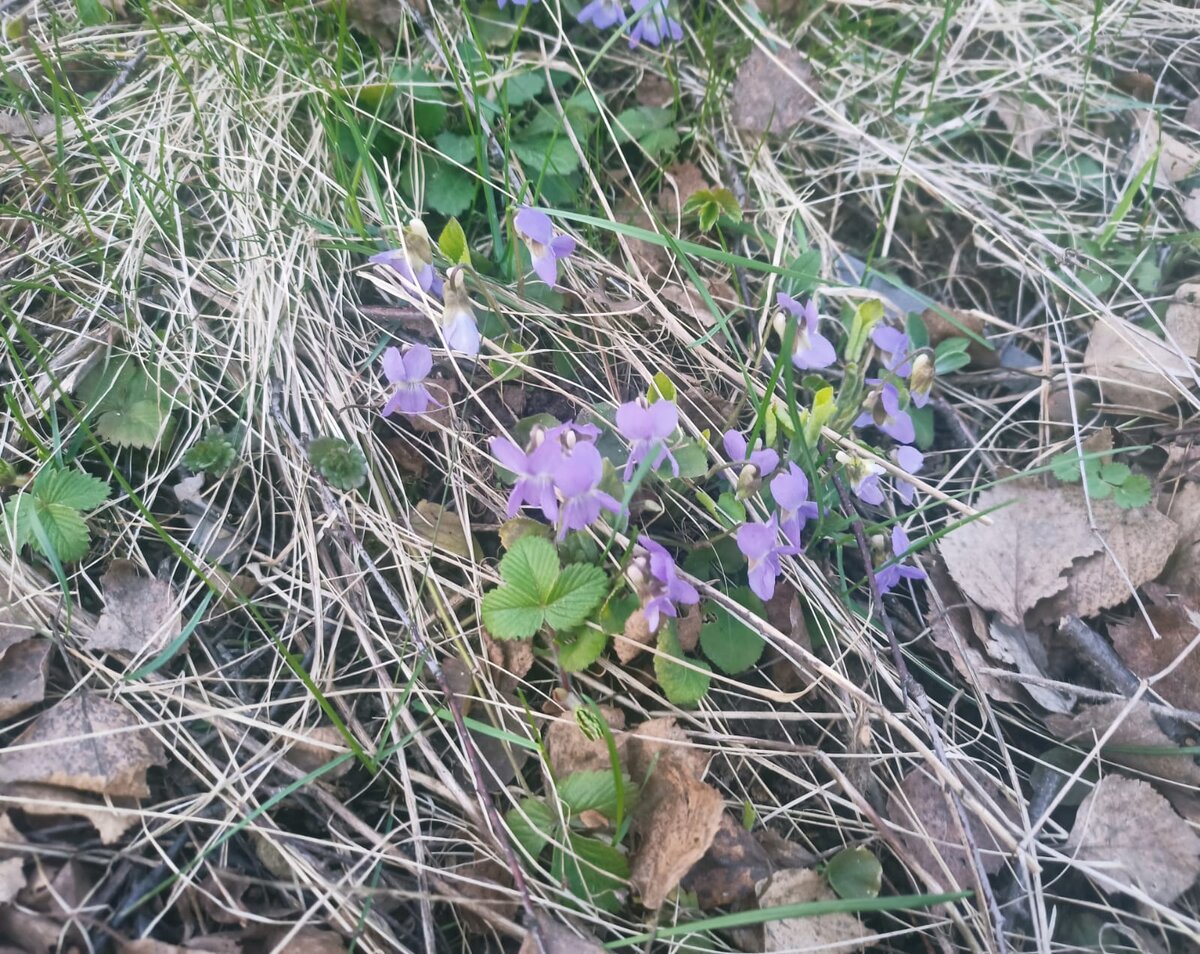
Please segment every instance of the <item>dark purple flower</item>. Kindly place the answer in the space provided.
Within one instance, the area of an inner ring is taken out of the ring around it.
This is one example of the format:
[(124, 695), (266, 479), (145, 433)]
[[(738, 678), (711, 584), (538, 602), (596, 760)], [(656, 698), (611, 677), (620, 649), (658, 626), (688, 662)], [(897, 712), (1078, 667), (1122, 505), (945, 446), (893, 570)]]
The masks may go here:
[(402, 353), (397, 347), (389, 347), (383, 354), (382, 362), (385, 375), (390, 383), (396, 385), (396, 389), (382, 409), (383, 416), (399, 413), (411, 415), (423, 414), (434, 401), (425, 383), (432, 368), (432, 356), (429, 348), (421, 344), (413, 344)]
[(871, 339), (885, 356), (884, 365), (886, 369), (900, 377), (907, 377), (911, 372), (910, 340), (907, 334), (889, 326), (880, 324), (875, 326), (871, 333)]
[(580, 12), (577, 18), (580, 23), (590, 23), (598, 29), (607, 29), (618, 23), (625, 24), (626, 16), (623, 0), (591, 0)]
[(547, 439), (545, 432), (535, 429), (528, 450), (523, 450), (506, 437), (492, 437), (489, 443), (492, 454), (502, 466), (516, 474), (518, 478), (510, 493), (507, 504), (507, 515), (510, 519), (516, 516), (523, 505), (530, 505), (540, 508), (547, 520), (554, 521), (558, 516), (558, 503), (555, 493), (556, 469), (562, 456), (562, 448), (559, 440)]
[[(665, 40), (681, 41), (683, 37), (682, 25), (668, 14), (667, 0), (632, 0), (635, 21), (630, 33), (629, 42), (630, 48), (635, 48), (643, 42), (657, 47)], [(638, 15), (643, 9), (648, 7), (646, 12)]]
[(592, 443), (582, 442), (576, 444), (568, 451), (562, 450), (554, 469), (554, 487), (562, 498), (556, 539), (562, 540), (568, 531), (582, 529), (596, 520), (604, 508), (618, 514), (622, 508), (620, 503), (609, 494), (597, 488), (603, 476), (603, 461), (599, 452)]
[[(776, 451), (770, 448), (763, 448), (761, 440), (756, 445), (756, 449), (749, 453), (749, 464), (757, 468), (759, 478), (768, 476), (779, 466), (779, 457)], [(738, 431), (730, 429), (723, 434), (723, 445), (727, 456), (731, 462), (736, 464), (745, 461), (747, 457), (748, 445), (746, 437)]]
[(644, 552), (637, 554), (630, 566), (629, 575), (642, 601), (642, 609), (650, 632), (657, 632), (662, 615), (677, 617), (676, 603), (692, 606), (698, 602), (700, 596), (694, 586), (679, 577), (675, 561), (664, 547), (643, 534), (637, 541)]
[(656, 470), (664, 459), (669, 460), (673, 475), (679, 476), (678, 464), (667, 446), (667, 441), (676, 430), (678, 423), (678, 409), (673, 402), (662, 399), (650, 405), (643, 397), (618, 406), (616, 413), (616, 423), (621, 433), (631, 444), (630, 454), (624, 469), (623, 478), (629, 480), (636, 466), (650, 454), (652, 449), (657, 448), (652, 466)]
[(901, 526), (898, 524), (893, 527), (891, 538), (893, 557), (887, 564), (875, 571), (876, 582), (881, 593), (886, 593), (896, 586), (901, 579), (922, 580), (926, 579), (926, 574), (916, 566), (904, 565), (902, 561), (910, 546), (909, 538)]
[(793, 339), (792, 363), (799, 370), (814, 370), (828, 367), (836, 361), (836, 351), (831, 341), (818, 332), (819, 315), (815, 301), (811, 299), (803, 306), (788, 295), (779, 292), (776, 302), (783, 311), (777, 312), (773, 321), (773, 325), (782, 342), (788, 321), (787, 314), (797, 321)]
[[(924, 455), (916, 448), (905, 444), (892, 449), (891, 456), (894, 463), (908, 474), (917, 474), (924, 465)], [(896, 477), (895, 488), (897, 494), (905, 504), (912, 505), (915, 493), (915, 488), (912, 483)]]
[(557, 263), (575, 252), (576, 244), (575, 239), (567, 235), (555, 236), (552, 222), (545, 213), (522, 205), (513, 220), (518, 233), (529, 249), (534, 270), (544, 283), (553, 288), (557, 281)]
[(872, 424), (894, 439), (902, 443), (910, 443), (915, 440), (915, 430), (910, 414), (900, 408), (900, 395), (897, 387), (889, 382), (884, 382), (878, 391), (872, 393), (868, 399), (868, 410), (863, 412), (854, 422), (854, 427), (864, 427)]
[(884, 472), (882, 468), (873, 462), (838, 450), (836, 460), (843, 465), (847, 477), (850, 482), (852, 491), (865, 503), (876, 506), (884, 502), (884, 494), (880, 482), (880, 475)]
[(765, 524), (748, 522), (739, 526), (736, 536), (737, 547), (748, 560), (748, 577), (751, 590), (762, 600), (769, 600), (773, 596), (776, 580), (782, 571), (781, 557), (797, 552), (794, 546), (780, 544), (778, 515), (773, 513)]
[(793, 462), (789, 462), (787, 470), (777, 475), (771, 482), (771, 491), (775, 501), (779, 508), (780, 524), (785, 536), (793, 546), (799, 547), (801, 543), (801, 533), (807, 520), (816, 518), (819, 513), (818, 505), (809, 498), (809, 482), (807, 476), (801, 468)]

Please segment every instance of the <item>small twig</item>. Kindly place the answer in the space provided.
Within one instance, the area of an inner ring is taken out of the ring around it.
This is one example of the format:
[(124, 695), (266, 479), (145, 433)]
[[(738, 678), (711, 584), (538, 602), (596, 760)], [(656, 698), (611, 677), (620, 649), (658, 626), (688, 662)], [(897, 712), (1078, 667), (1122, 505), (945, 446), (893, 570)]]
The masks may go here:
[[(834, 473), (833, 478), (843, 509), (850, 521), (864, 567), (871, 597), (888, 639), (893, 659), (906, 699), (914, 704), (922, 717), (936, 757), (943, 768), (948, 772), (953, 773), (942, 742), (941, 733), (933, 714), (928, 697), (923, 687), (912, 675), (907, 665), (879, 587), (864, 526), (851, 499), (847, 488), (840, 476)], [(1004, 933), (1005, 920), (991, 886), (961, 797), (954, 791), (948, 793), (954, 807), (981, 891), (985, 899), (992, 920), (998, 951), (1002, 954), (1007, 951), (1007, 943)]]

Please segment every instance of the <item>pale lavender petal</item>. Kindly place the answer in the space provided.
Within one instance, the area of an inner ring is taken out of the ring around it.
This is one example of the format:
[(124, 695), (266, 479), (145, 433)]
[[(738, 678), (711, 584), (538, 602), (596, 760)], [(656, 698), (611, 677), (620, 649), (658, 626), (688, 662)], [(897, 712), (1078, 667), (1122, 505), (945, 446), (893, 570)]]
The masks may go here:
[(655, 438), (664, 439), (672, 435), (678, 425), (678, 408), (672, 401), (661, 400), (649, 406), (649, 416), (651, 425), (650, 436)]
[(512, 441), (508, 437), (496, 436), (489, 439), (489, 446), (492, 454), (499, 462), (506, 469), (518, 474), (527, 473), (527, 455)]
[(557, 260), (551, 251), (547, 248), (539, 255), (532, 256), (533, 269), (540, 279), (549, 287), (555, 287), (557, 280)]
[(750, 456), (750, 463), (757, 467), (759, 472), (760, 476), (765, 477), (770, 475), (779, 466), (779, 456), (777, 452), (771, 448), (767, 448), (753, 452)]
[(636, 401), (631, 401), (620, 405), (617, 409), (615, 417), (618, 429), (627, 440), (634, 441), (650, 439), (651, 433), (650, 420), (647, 408), (643, 407)]
[(414, 344), (403, 356), (403, 363), (405, 374), (405, 380), (412, 382), (424, 380), (429, 374), (432, 369), (432, 355), (430, 349), (422, 344)]
[(746, 458), (747, 440), (740, 432), (730, 429), (723, 434), (723, 445), (727, 458), (732, 462), (740, 462)]
[(894, 449), (893, 456), (899, 467), (911, 474), (917, 473), (922, 469), (924, 462), (924, 455), (915, 447), (908, 445), (902, 445)]
[(793, 351), (792, 362), (797, 369), (804, 370), (816, 370), (825, 368), (836, 362), (837, 358), (836, 351), (831, 341), (822, 335), (813, 332), (808, 335), (808, 347)]
[(448, 324), (443, 326), (443, 332), (450, 350), (473, 356), (480, 354), (481, 338), (474, 316), (468, 313), (462, 313), (451, 320)]
[(517, 230), (528, 239), (541, 245), (545, 246), (549, 245), (553, 236), (553, 226), (551, 220), (545, 213), (527, 206), (522, 206), (516, 214), (514, 221)]
[(406, 379), (406, 369), (402, 353), (397, 347), (388, 347), (382, 357), (382, 365), (387, 380), (392, 384)]
[(563, 234), (553, 238), (548, 245), (556, 259), (562, 259), (570, 256), (575, 252), (577, 245), (576, 240), (570, 235)]
[(883, 503), (884, 497), (878, 474), (871, 474), (862, 480), (855, 488), (856, 495), (867, 504), (878, 506)]

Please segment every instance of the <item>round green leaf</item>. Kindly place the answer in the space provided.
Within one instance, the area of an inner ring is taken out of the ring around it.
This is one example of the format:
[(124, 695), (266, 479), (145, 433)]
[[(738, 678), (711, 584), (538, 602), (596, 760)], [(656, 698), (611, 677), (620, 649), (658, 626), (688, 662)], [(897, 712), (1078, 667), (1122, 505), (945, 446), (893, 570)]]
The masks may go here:
[[(711, 668), (703, 661), (685, 657), (676, 635), (674, 625), (672, 621), (660, 628), (658, 642), (659, 653), (655, 656), (654, 663), (656, 677), (668, 700), (679, 706), (694, 706), (707, 694), (711, 680)], [(686, 660), (687, 666), (672, 660)]]
[(833, 856), (826, 867), (825, 874), (832, 889), (843, 899), (877, 898), (881, 887), (882, 869), (880, 862), (870, 851), (860, 846), (845, 849)]
[(700, 644), (706, 656), (724, 672), (732, 676), (745, 671), (756, 664), (761, 656), (765, 645), (763, 637), (735, 617), (724, 608), (715, 604), (710, 604), (702, 610), (706, 620), (700, 629)]

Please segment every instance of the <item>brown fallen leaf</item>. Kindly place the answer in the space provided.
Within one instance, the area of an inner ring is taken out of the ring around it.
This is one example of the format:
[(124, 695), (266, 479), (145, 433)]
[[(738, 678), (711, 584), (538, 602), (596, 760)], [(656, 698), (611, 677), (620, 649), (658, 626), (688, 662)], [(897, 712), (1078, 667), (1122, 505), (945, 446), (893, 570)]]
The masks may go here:
[(28, 815), (57, 817), (76, 816), (86, 818), (98, 832), (102, 845), (116, 844), (129, 829), (138, 824), (140, 817), (135, 799), (124, 797), (110, 799), (110, 806), (99, 797), (56, 786), (31, 783), (4, 785), (0, 790), (10, 808), (18, 808)]
[(145, 774), (150, 766), (165, 764), (165, 758), (160, 744), (150, 731), (142, 727), (139, 718), (119, 704), (89, 693), (78, 693), (45, 711), (0, 754), (0, 783), (35, 782), (56, 785), (113, 796), (144, 797), (150, 794)]
[(1106, 404), (1132, 407), (1136, 410), (1162, 411), (1177, 403), (1195, 384), (1195, 361), (1200, 348), (1200, 314), (1192, 304), (1197, 286), (1185, 285), (1176, 293), (1175, 301), (1180, 307), (1169, 307), (1163, 323), (1166, 338), (1113, 315), (1108, 315), (1094, 326), (1084, 357), (1085, 370), (1095, 381)]
[(696, 894), (699, 907), (703, 910), (731, 905), (754, 897), (757, 884), (770, 874), (771, 867), (767, 854), (754, 836), (727, 811), (722, 815), (720, 826), (707, 852), (688, 872), (682, 882), (683, 889)]
[(1170, 666), (1183, 656), (1182, 662), (1154, 684), (1154, 688), (1167, 701), (1178, 708), (1193, 709), (1200, 705), (1200, 651), (1187, 652), (1189, 646), (1200, 633), (1192, 611), (1181, 604), (1146, 606), (1147, 617), (1140, 614), (1128, 620), (1109, 624), (1109, 635), (1114, 647), (1132, 672), (1141, 678), (1149, 678)]
[(657, 193), (656, 204), (661, 212), (674, 216), (677, 222), (682, 215), (682, 210), (688, 198), (695, 193), (712, 188), (712, 184), (700, 168), (694, 162), (680, 162), (672, 165), (665, 170), (666, 181)]
[(241, 954), (244, 948), (242, 939), (234, 935), (210, 935), (194, 938), (182, 945), (177, 945), (152, 939), (130, 939), (118, 938), (117, 947), (119, 954), (201, 954)]
[(630, 881), (645, 908), (652, 910), (659, 908), (685, 875), (707, 852), (720, 826), (724, 810), (724, 799), (719, 791), (689, 774), (685, 766), (676, 761), (657, 764), (643, 789), (633, 816), (631, 828), (637, 839), (637, 846), (631, 857)]
[(710, 757), (708, 753), (694, 746), (673, 718), (665, 717), (645, 722), (632, 731), (622, 735), (619, 740), (623, 748), (623, 762), (634, 782), (640, 784), (652, 777), (651, 773), (667, 766), (678, 767), (681, 775), (698, 780), (703, 777)]
[(53, 115), (43, 114), (36, 118), (20, 113), (13, 114), (7, 113), (0, 113), (0, 141), (11, 139), (19, 140), (24, 139), (39, 139), (55, 131), (56, 127), (56, 120)]
[(470, 560), (472, 553), (479, 553), (478, 545), (473, 539), (469, 541), (460, 516), (442, 505), (428, 500), (420, 500), (410, 512), (410, 520), (413, 531), (422, 539), (437, 549), (461, 558)]
[(1047, 678), (1048, 658), (1045, 648), (1037, 634), (1018, 626), (1011, 626), (996, 618), (990, 625), (984, 645), (988, 655), (1026, 676), (1036, 677), (1028, 681), (1018, 681), (1022, 688), (1037, 702), (1051, 712), (1064, 713), (1072, 711), (1077, 700), (1075, 695), (1040, 683), (1036, 680)]
[[(545, 734), (545, 742), (551, 767), (556, 777), (563, 778), (575, 772), (612, 769), (608, 747), (604, 738), (592, 739), (585, 735), (571, 713), (567, 712), (551, 723)], [(620, 756), (623, 745), (625, 717), (621, 710), (606, 706), (599, 706), (600, 712), (615, 735)]]
[(963, 328), (986, 340), (988, 326), (996, 323), (996, 319), (984, 312), (973, 309), (959, 309), (943, 307), (938, 309), (928, 308), (920, 315), (928, 333), (930, 347), (935, 347), (943, 341), (955, 337), (969, 337), (967, 353), (975, 367), (990, 368), (999, 366), (999, 351), (988, 348), (966, 335)]
[[(1180, 813), (1195, 820), (1200, 820), (1200, 798), (1195, 793), (1200, 790), (1200, 768), (1193, 759), (1171, 753), (1179, 748), (1162, 730), (1148, 705), (1141, 703), (1126, 711), (1127, 703), (1124, 699), (1086, 707), (1073, 716), (1050, 715), (1044, 720), (1047, 727), (1058, 739), (1088, 749), (1116, 723), (1104, 750), (1105, 760), (1149, 777)], [(1137, 754), (1127, 750), (1140, 748), (1160, 750), (1162, 754)]]
[(1175, 494), (1162, 498), (1158, 506), (1179, 526), (1179, 539), (1162, 581), (1168, 589), (1194, 601), (1200, 601), (1200, 483), (1186, 482), (1181, 484)]
[(493, 674), (498, 689), (503, 692), (513, 689), (530, 670), (535, 660), (531, 640), (494, 640), (488, 631), (482, 630), (485, 651), (489, 660), (499, 671)]
[[(458, 893), (467, 898), (482, 903), (495, 913), (509, 919), (515, 916), (519, 907), (519, 899), (513, 887), (511, 871), (494, 859), (478, 855), (472, 861), (455, 869), (453, 878), (448, 881)], [(466, 908), (460, 908), (457, 912), (468, 931), (478, 934), (488, 933), (490, 927), (482, 917)]]
[(62, 952), (66, 954), (80, 954), (89, 949), (77, 923), (68, 924), (65, 928), (61, 921), (45, 914), (25, 910), (16, 905), (0, 905), (0, 938), (15, 945), (26, 954), (30, 952)]
[(633, 611), (626, 620), (622, 638), (614, 639), (614, 650), (619, 661), (623, 664), (627, 664), (639, 656), (656, 638), (656, 633), (650, 631), (644, 612), (640, 608)]
[(284, 950), (289, 954), (346, 954), (347, 948), (341, 936), (333, 931), (314, 927), (306, 926), (293, 934), (290, 928), (279, 928), (265, 937), (266, 950)]
[(45, 690), (45, 679), (49, 654), (52, 647), (50, 640), (29, 639), (10, 647), (0, 657), (0, 719), (8, 719), (43, 701)]
[(56, 866), (44, 862), (37, 865), (30, 874), (18, 899), (21, 906), (59, 918), (73, 917), (84, 905), (95, 886), (94, 878), (86, 865), (78, 859), (69, 859), (63, 863)]
[(1061, 124), (1045, 110), (1031, 103), (1023, 101), (1011, 96), (998, 96), (991, 103), (992, 110), (1006, 130), (1011, 134), (1013, 151), (1026, 160), (1033, 161), (1036, 146), (1048, 135), (1058, 130)]
[(0, 905), (10, 903), (26, 885), (26, 879), (24, 873), (24, 860), (19, 857), (12, 857), (0, 861)]
[(821, 857), (772, 829), (763, 829), (756, 837), (765, 852), (772, 869), (801, 868), (813, 867), (819, 864)]
[(729, 115), (738, 128), (756, 136), (764, 134), (784, 135), (808, 116), (815, 105), (816, 75), (809, 61), (797, 50), (788, 47), (771, 54), (756, 46), (740, 68), (730, 94)]
[(85, 644), (92, 650), (127, 653), (131, 655), (154, 654), (182, 632), (182, 610), (170, 584), (142, 574), (135, 563), (118, 559), (111, 561), (101, 580), (105, 605), (95, 628)]
[[(321, 725), (305, 731), (306, 738), (292, 742), (285, 754), (285, 758), (306, 773), (314, 771), (332, 760), (348, 751), (344, 738), (334, 726)], [(354, 761), (350, 758), (322, 775), (322, 779), (331, 780), (343, 776), (353, 767)]]
[(604, 954), (605, 950), (591, 935), (577, 933), (543, 915), (539, 915), (537, 920), (542, 942), (542, 951), (532, 932), (527, 935), (520, 948), (518, 954), (555, 954)]
[(703, 621), (699, 604), (692, 604), (676, 621), (676, 635), (680, 648), (686, 653), (692, 653), (698, 644)]
[(982, 512), (1006, 504), (990, 514), (992, 526), (976, 521), (958, 527), (942, 538), (941, 552), (948, 571), (963, 593), (981, 606), (1000, 613), (1008, 623), (1020, 624), (1026, 612), (1041, 600), (1061, 592), (1068, 584), (1063, 574), (1076, 559), (1096, 553), (1102, 546), (1090, 529), (1082, 495), (1075, 489), (1046, 488), (1035, 482), (1010, 482), (1001, 484), (981, 493), (972, 505)]
[(1130, 168), (1135, 174), (1143, 169), (1152, 159), (1156, 162), (1154, 184), (1160, 188), (1168, 188), (1200, 171), (1200, 150), (1163, 131), (1160, 119), (1154, 110), (1138, 110), (1134, 116), (1134, 130), (1140, 137), (1129, 158)]
[(39, 634), (39, 629), (31, 613), (21, 600), (14, 573), (5, 564), (14, 558), (10, 556), (0, 562), (0, 658), (12, 646), (25, 641)]
[[(835, 913), (812, 917), (788, 918), (770, 921), (762, 926), (762, 952), (808, 951), (844, 951), (864, 949), (868, 932), (856, 914)], [(784, 869), (775, 873), (760, 895), (758, 905), (760, 909), (836, 899), (836, 895), (817, 871), (812, 869)]]
[[(976, 872), (952, 801), (941, 784), (925, 768), (919, 767), (909, 771), (898, 788), (889, 793), (886, 816), (897, 828), (895, 835), (910, 859), (949, 889), (976, 888)], [(974, 818), (968, 810), (967, 819), (986, 874), (993, 875), (1003, 869), (1007, 855), (986, 825)], [(999, 786), (992, 778), (974, 767), (966, 768), (993, 802), (1012, 814)]]
[(1192, 885), (1200, 871), (1200, 840), (1185, 820), (1174, 811), (1168, 801), (1146, 782), (1115, 775), (1105, 776), (1080, 805), (1067, 843), (1076, 859), (1093, 865), (1106, 876), (1122, 884), (1116, 889), (1098, 880), (1097, 887), (1129, 893), (1138, 888), (1159, 903), (1170, 904)]

